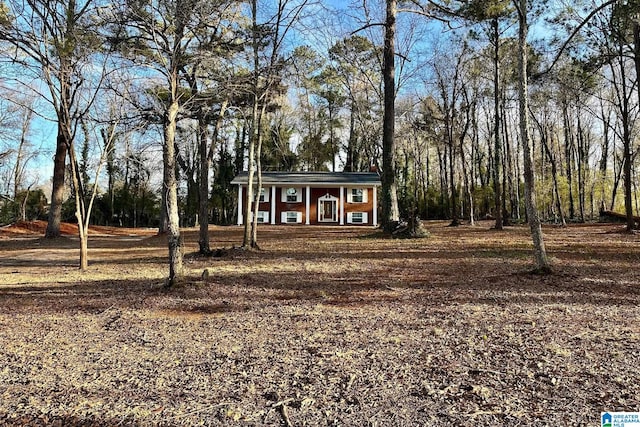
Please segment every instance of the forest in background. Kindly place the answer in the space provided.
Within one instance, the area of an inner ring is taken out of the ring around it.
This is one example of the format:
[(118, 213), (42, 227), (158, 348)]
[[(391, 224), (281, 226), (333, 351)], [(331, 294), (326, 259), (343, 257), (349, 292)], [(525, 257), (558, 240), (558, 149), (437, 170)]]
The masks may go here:
[[(538, 218), (553, 223), (592, 221), (601, 210), (623, 212), (632, 230), (638, 210), (637, 137), (640, 55), (639, 1), (432, 0), (336, 1), (288, 0), (127, 0), (118, 4), (100, 0), (0, 0), (0, 326), (0, 424), (10, 425), (365, 425), (585, 425), (599, 422), (602, 411), (635, 411), (640, 391), (637, 310), (639, 301), (638, 233), (608, 223), (541, 227)], [(230, 179), (241, 169), (253, 167), (259, 188), (260, 170), (369, 170), (374, 165), (381, 173), (381, 217), (389, 222), (389, 193), (397, 199), (397, 217), (446, 218), (427, 222), (428, 236), (419, 240), (394, 238), (366, 227), (260, 226), (260, 251), (253, 251), (256, 229), (208, 225), (229, 222), (236, 213)], [(448, 226), (491, 216), (474, 227)], [(530, 271), (531, 239), (537, 268)], [(530, 226), (497, 227), (526, 220)], [(4, 226), (18, 219), (46, 218)], [(80, 271), (75, 268), (80, 241)]]
[[(233, 223), (236, 203), (230, 181), (237, 172), (257, 164), (265, 170), (394, 171), (400, 217), (454, 220), (501, 216), (506, 221), (525, 222), (523, 149), (519, 129), (518, 78), (518, 15), (528, 17), (528, 108), (538, 208), (543, 220), (558, 223), (595, 220), (603, 210), (624, 212), (626, 202), (636, 216), (639, 210), (636, 153), (640, 52), (637, 1), (519, 2), (504, 1), (398, 2), (395, 42), (395, 125), (393, 165), (383, 163), (384, 67), (385, 8), (390, 2), (375, 1), (329, 2), (306, 0), (239, 1), (157, 0), (112, 4), (104, 0), (4, 1), (0, 10), (2, 134), (0, 142), (0, 221), (4, 224), (20, 219), (52, 218), (52, 210), (65, 220), (108, 225), (165, 227), (169, 224)], [(176, 203), (176, 213), (167, 213), (165, 207)]]

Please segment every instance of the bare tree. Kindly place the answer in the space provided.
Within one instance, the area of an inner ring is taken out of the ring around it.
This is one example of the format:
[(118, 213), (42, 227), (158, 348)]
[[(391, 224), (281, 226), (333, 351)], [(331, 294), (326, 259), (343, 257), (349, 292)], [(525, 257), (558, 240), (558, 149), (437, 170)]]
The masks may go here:
[(547, 257), (541, 225), (536, 203), (534, 169), (532, 159), (532, 151), (529, 124), (529, 102), (527, 69), (528, 63), (528, 33), (529, 29), (528, 18), (528, 0), (513, 0), (518, 16), (518, 89), (519, 111), (519, 134), (523, 150), (525, 187), (525, 205), (534, 247), (534, 256), (536, 264), (536, 270), (543, 273), (549, 273), (551, 268)]
[(251, 109), (248, 155), (248, 181), (244, 207), (245, 224), (242, 247), (246, 249), (257, 248), (258, 204), (262, 182), (260, 162), (263, 135), (262, 126), (266, 111), (269, 104), (280, 91), (281, 74), (284, 66), (284, 42), (305, 8), (312, 0), (278, 0), (275, 10), (263, 23), (259, 22), (258, 0), (251, 0), (251, 17), (252, 21), (251, 42), (251, 53), (252, 73), (250, 85)]
[(163, 152), (163, 208), (166, 212), (167, 228), (166, 226), (169, 260), (169, 276), (166, 284), (171, 287), (183, 275), (182, 239), (179, 226), (177, 161), (176, 140), (177, 124), (182, 110), (191, 97), (189, 93), (182, 90), (181, 79), (187, 63), (194, 58), (193, 51), (197, 42), (210, 27), (211, 19), (218, 20), (218, 14), (229, 3), (225, 0), (210, 1), (190, 0), (156, 0), (146, 3), (132, 3), (124, 5), (115, 17), (119, 25), (113, 39), (121, 51), (135, 63), (139, 61), (157, 72), (161, 79), (152, 80), (155, 86), (147, 89), (155, 92), (158, 99), (162, 101), (162, 110), (159, 114), (162, 118)]
[(79, 268), (83, 271), (88, 268), (88, 234), (92, 209), (95, 198), (98, 192), (98, 180), (102, 167), (105, 163), (108, 156), (114, 145), (116, 134), (117, 122), (109, 126), (109, 131), (100, 132), (104, 140), (101, 146), (101, 153), (96, 168), (92, 188), (90, 192), (86, 190), (81, 170), (75, 149), (75, 144), (69, 145), (69, 161), (74, 192), (75, 204), (75, 214), (78, 224), (78, 233), (80, 244), (80, 255)]
[[(58, 237), (60, 233), (61, 210), (64, 196), (64, 185), (66, 156), (75, 136), (78, 118), (84, 115), (92, 100), (92, 95), (82, 97), (81, 92), (88, 82), (93, 80), (87, 77), (94, 65), (90, 59), (99, 48), (100, 42), (96, 30), (98, 21), (97, 16), (100, 5), (97, 0), (10, 0), (6, 3), (8, 11), (7, 18), (0, 23), (0, 39), (7, 41), (13, 46), (12, 60), (44, 81), (49, 92), (48, 96), (40, 94), (51, 103), (56, 116), (57, 127), (56, 150), (54, 160), (53, 185), (46, 237)], [(29, 83), (18, 76), (16, 84), (31, 91)]]
[(392, 231), (393, 226), (399, 219), (399, 211), (398, 207), (395, 165), (395, 98), (396, 94), (395, 71), (395, 45), (397, 0), (386, 0), (386, 18), (384, 28), (383, 72), (384, 90), (384, 107), (383, 130), (382, 159), (383, 166), (381, 179), (382, 183), (381, 196), (382, 201), (381, 221), (383, 228), (386, 232)]
[[(29, 136), (32, 124), (33, 114), (33, 108), (26, 108), (24, 111), (23, 121), (20, 132), (20, 139), (16, 153), (16, 157), (13, 176), (13, 197), (17, 202), (19, 192), (24, 186), (24, 178), (29, 159), (34, 156), (35, 153), (28, 151), (29, 141)], [(33, 182), (27, 186), (26, 193), (23, 202), (20, 207), (20, 217), (24, 222), (26, 219), (26, 206), (28, 199), (29, 191), (33, 184)]]

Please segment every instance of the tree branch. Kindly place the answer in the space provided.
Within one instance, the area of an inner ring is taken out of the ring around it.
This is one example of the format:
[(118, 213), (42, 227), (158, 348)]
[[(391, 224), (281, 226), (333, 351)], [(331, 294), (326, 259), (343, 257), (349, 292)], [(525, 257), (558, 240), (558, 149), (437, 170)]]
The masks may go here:
[(562, 45), (556, 56), (549, 67), (545, 70), (535, 74), (531, 77), (537, 78), (550, 72), (557, 63), (569, 44), (582, 28), (599, 12), (605, 8), (617, 2), (619, 0), (609, 0), (599, 6), (589, 13), (577, 27), (573, 30), (569, 36)]
[(357, 33), (365, 30), (366, 29), (378, 26), (383, 26), (386, 24), (382, 23), (370, 23), (366, 25), (355, 30), (351, 32), (351, 35), (355, 35)]

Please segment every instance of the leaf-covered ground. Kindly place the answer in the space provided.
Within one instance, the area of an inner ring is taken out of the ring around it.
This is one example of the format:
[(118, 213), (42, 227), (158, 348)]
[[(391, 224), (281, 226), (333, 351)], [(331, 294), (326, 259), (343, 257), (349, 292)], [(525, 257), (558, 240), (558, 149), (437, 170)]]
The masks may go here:
[(77, 269), (77, 243), (71, 236), (51, 241), (41, 239), (35, 230), (4, 228), (0, 237), (0, 425), (75, 425), (355, 426), (598, 425), (600, 411), (638, 411), (640, 391), (640, 236), (620, 233), (620, 225), (598, 225), (545, 228), (547, 246), (556, 274), (546, 276), (531, 275), (531, 244), (525, 226), (495, 232), (486, 221), (475, 227), (448, 228), (444, 222), (429, 222), (430, 238), (413, 240), (384, 239), (369, 228), (262, 227), (259, 234), (262, 251), (250, 253), (231, 248), (242, 241), (238, 227), (211, 227), (212, 248), (227, 248), (219, 258), (196, 256), (197, 231), (185, 230), (187, 279), (176, 289), (164, 290), (166, 242), (151, 231), (97, 229), (90, 237), (90, 269), (82, 275)]

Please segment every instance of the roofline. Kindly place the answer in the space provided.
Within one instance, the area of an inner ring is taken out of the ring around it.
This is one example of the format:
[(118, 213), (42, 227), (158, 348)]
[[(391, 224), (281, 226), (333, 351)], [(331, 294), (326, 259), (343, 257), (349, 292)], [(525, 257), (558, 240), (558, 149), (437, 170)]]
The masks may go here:
[[(262, 173), (262, 184), (272, 184), (312, 186), (318, 187), (341, 186), (349, 185), (367, 187), (381, 187), (381, 182), (379, 176), (376, 172), (286, 172), (266, 171)], [(248, 178), (246, 170), (238, 174), (231, 182), (231, 184), (238, 185), (247, 185)], [(359, 176), (376, 177), (370, 181), (364, 182), (356, 180), (342, 179), (333, 179), (331, 175), (340, 176), (344, 178), (351, 176)], [(304, 175), (319, 177), (325, 174), (329, 180), (325, 181), (310, 180), (305, 179)], [(296, 175), (300, 178), (299, 180), (279, 179), (274, 179), (276, 175), (280, 178), (284, 175)]]
[[(365, 187), (381, 187), (381, 182), (372, 182), (368, 183), (356, 182), (331, 182), (329, 181), (320, 183), (316, 182), (267, 182), (263, 181), (262, 185), (280, 184), (287, 185), (292, 187), (301, 186), (307, 186), (320, 188), (340, 186)], [(248, 182), (239, 182), (234, 180), (230, 183), (233, 185), (248, 185)]]

